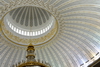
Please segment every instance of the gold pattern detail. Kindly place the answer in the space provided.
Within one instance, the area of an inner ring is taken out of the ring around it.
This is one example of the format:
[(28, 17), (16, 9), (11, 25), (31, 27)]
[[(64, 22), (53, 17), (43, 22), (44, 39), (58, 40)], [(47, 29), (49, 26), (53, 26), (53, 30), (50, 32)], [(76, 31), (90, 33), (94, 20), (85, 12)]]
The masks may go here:
[[(13, 34), (10, 31), (7, 30), (3, 22), (1, 24), (2, 31), (4, 33), (5, 37), (11, 41), (15, 42), (15, 43), (21, 43), (17, 45), (25, 46), (25, 45), (21, 45), (21, 44), (29, 44), (30, 43), (30, 39), (25, 39), (25, 38), (23, 38), (17, 36)], [(55, 35), (58, 29), (57, 29), (58, 26), (57, 26), (57, 22), (55, 23), (54, 28), (50, 31), (51, 32), (44, 36), (39, 38), (36, 38), (36, 39), (31, 39), (31, 40), (33, 44), (37, 44), (37, 45), (34, 46), (38, 46), (41, 45), (41, 43), (47, 42), (48, 40), (52, 39)], [(6, 34), (6, 33), (8, 33)], [(40, 44), (38, 45), (38, 44)], [(27, 46), (27, 45), (26, 45)]]

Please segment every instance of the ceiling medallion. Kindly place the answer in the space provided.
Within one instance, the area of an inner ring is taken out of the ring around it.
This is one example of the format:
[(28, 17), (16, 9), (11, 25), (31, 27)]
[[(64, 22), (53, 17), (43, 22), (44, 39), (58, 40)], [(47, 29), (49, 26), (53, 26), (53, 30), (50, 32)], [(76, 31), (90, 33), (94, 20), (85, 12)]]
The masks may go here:
[(57, 10), (49, 8), (48, 4), (43, 4), (45, 3), (41, 1), (41, 2), (37, 0), (33, 1), (30, 0), (29, 2), (25, 1), (24, 2), (20, 1), (18, 2), (17, 0), (15, 1), (17, 2), (11, 1), (11, 3), (13, 2), (13, 4), (9, 4), (10, 5), (4, 4), (4, 0), (2, 3), (7, 6), (2, 6), (0, 7), (4, 7), (6, 8), (2, 9), (0, 15), (2, 23), (1, 24), (2, 30), (2, 34), (10, 41), (14, 43), (22, 46), (26, 46), (30, 43), (29, 40), (29, 39), (31, 35), (32, 43), (36, 46), (42, 45), (48, 42), (53, 39), (56, 35), (58, 31), (58, 20), (62, 19), (61, 18), (61, 17), (57, 11)]

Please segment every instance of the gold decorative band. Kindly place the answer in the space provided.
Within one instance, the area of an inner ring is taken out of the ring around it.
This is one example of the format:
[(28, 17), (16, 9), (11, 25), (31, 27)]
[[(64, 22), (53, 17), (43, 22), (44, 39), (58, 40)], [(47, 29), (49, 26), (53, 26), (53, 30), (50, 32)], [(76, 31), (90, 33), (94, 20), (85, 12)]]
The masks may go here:
[[(18, 45), (25, 46), (26, 46), (30, 43), (30, 39), (27, 39), (19, 37), (15, 35), (8, 30), (6, 28), (2, 20), (1, 25), (1, 29), (4, 36), (10, 41)], [(46, 35), (39, 38), (33, 39), (31, 39), (32, 43), (36, 46), (38, 46), (46, 43), (52, 39), (52, 37), (53, 39), (56, 34), (58, 30), (58, 23), (56, 22), (53, 29), (47, 34)], [(27, 45), (22, 45), (25, 44)]]

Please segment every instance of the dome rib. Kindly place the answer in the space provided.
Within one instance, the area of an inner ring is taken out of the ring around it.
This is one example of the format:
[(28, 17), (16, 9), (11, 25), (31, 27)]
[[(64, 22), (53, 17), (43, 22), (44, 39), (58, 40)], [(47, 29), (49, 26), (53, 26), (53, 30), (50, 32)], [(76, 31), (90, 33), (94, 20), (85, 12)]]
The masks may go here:
[(19, 8), (17, 9), (15, 9), (13, 15), (12, 13), (12, 18), (15, 19), (17, 15), (16, 12), (18, 12), (22, 9)]
[(36, 7), (35, 9), (34, 7), (34, 25), (37, 26), (38, 26), (37, 17)]
[(34, 16), (33, 11), (34, 11), (32, 7), (31, 6), (30, 15), (30, 27), (34, 26), (33, 25), (33, 14)]
[(43, 11), (41, 10), (43, 9), (39, 9), (39, 10), (41, 14), (44, 19), (41, 19), (44, 21), (41, 23), (45, 23), (46, 21), (46, 16), (45, 16)]
[(19, 12), (17, 13), (15, 14), (17, 14), (16, 18), (16, 22), (19, 23), (20, 18), (21, 14), (22, 13), (24, 8), (20, 8)]
[(27, 9), (28, 8), (24, 7), (22, 14), (20, 17), (20, 22), (21, 20), (20, 24), (23, 25), (24, 24), (25, 14)]
[(29, 7), (27, 7), (26, 18), (25, 22), (25, 26), (28, 26), (29, 18), (29, 9), (30, 11)]
[(36, 8), (39, 21), (39, 25), (43, 24), (42, 23), (42, 17), (40, 13), (38, 8)]

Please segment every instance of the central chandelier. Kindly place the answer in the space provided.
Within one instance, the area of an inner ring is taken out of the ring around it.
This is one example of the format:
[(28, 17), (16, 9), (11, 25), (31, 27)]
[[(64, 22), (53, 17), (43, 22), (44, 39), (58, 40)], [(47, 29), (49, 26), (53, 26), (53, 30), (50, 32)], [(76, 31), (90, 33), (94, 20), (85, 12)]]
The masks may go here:
[(40, 60), (36, 61), (34, 51), (35, 53), (35, 49), (33, 45), (32, 44), (31, 42), (28, 46), (27, 51), (27, 57), (26, 55), (27, 61), (23, 61), (18, 63), (18, 64), (12, 66), (15, 67), (51, 67), (50, 64), (42, 61), (41, 63)]

